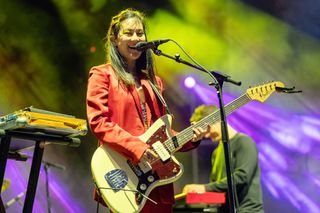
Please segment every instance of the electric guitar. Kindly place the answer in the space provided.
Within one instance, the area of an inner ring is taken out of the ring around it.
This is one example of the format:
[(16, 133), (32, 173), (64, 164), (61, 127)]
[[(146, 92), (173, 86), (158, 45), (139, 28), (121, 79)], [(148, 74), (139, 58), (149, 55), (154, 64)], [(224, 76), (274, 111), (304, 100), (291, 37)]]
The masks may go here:
[[(148, 200), (155, 203), (155, 201), (151, 200), (148, 196), (155, 187), (173, 182), (180, 178), (183, 172), (183, 167), (173, 155), (177, 151), (185, 144), (191, 140), (193, 136), (193, 128), (198, 127), (207, 128), (207, 124), (213, 124), (220, 120), (220, 113), (218, 109), (195, 124), (185, 129), (174, 136), (171, 133), (172, 116), (167, 114), (158, 119), (143, 135), (139, 136), (140, 139), (151, 146), (154, 151), (159, 155), (159, 159), (141, 160), (139, 164), (135, 165), (120, 154), (106, 145), (102, 145), (94, 152), (91, 163), (91, 167), (93, 179), (98, 192), (110, 209), (115, 212), (124, 213), (128, 213), (139, 212)], [(247, 89), (246, 93), (242, 95), (224, 107), (227, 116), (239, 108), (252, 100), (263, 102), (274, 92), (279, 88), (284, 88), (283, 82), (274, 82)]]

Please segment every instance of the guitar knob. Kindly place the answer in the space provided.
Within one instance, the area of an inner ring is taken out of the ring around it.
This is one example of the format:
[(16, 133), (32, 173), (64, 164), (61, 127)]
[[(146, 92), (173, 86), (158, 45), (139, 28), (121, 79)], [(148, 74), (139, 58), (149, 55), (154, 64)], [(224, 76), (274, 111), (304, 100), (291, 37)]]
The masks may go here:
[(150, 176), (148, 176), (147, 180), (149, 181), (147, 182), (151, 182), (149, 183), (154, 182), (154, 178), (151, 174)]
[(148, 188), (147, 187), (146, 184), (141, 184), (140, 187), (141, 190), (144, 191)]
[(173, 172), (175, 174), (179, 173), (178, 172), (176, 167), (174, 167)]

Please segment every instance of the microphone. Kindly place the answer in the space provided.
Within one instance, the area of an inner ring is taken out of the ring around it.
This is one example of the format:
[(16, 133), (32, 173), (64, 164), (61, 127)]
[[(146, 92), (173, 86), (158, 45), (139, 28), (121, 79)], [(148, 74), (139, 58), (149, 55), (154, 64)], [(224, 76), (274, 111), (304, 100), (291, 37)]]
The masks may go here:
[(160, 45), (169, 41), (171, 40), (169, 39), (159, 39), (161, 40), (156, 40), (148, 42), (140, 42), (135, 45), (136, 46), (130, 47), (129, 48), (138, 50), (139, 51), (144, 51), (148, 49), (152, 49), (156, 48)]

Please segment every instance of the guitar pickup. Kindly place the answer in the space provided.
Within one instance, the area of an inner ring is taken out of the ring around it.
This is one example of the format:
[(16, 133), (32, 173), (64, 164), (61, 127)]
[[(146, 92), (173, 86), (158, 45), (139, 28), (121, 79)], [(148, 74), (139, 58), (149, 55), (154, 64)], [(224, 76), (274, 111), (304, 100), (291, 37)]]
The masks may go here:
[(164, 146), (160, 141), (158, 141), (154, 143), (153, 142), (152, 146), (154, 150), (159, 156), (162, 161), (164, 161), (168, 160), (171, 156), (170, 154)]

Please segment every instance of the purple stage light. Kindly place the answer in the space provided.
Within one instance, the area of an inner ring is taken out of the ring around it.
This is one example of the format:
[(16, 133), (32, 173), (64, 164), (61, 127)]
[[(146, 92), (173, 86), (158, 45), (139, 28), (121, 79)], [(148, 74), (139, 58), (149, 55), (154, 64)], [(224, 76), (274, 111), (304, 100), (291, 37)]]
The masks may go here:
[(320, 124), (318, 125), (315, 121), (314, 123), (312, 118), (312, 120), (308, 118), (304, 117), (302, 117), (302, 121), (301, 128), (304, 133), (311, 138), (320, 142)]
[(264, 144), (262, 143), (260, 143), (258, 147), (261, 152), (260, 154), (266, 158), (267, 160), (263, 163), (267, 164), (269, 169), (273, 169), (271, 168), (274, 167), (274, 165), (277, 165), (277, 168), (281, 169), (281, 171), (286, 170), (288, 167), (285, 157), (275, 148), (271, 146), (265, 142)]
[(262, 176), (261, 179), (265, 186), (268, 190), (273, 196), (274, 198), (279, 199), (280, 199), (280, 196), (277, 190), (271, 181), (268, 180)]
[(185, 78), (184, 81), (184, 85), (188, 88), (193, 88), (196, 84), (196, 82), (194, 78), (190, 76), (189, 76)]

